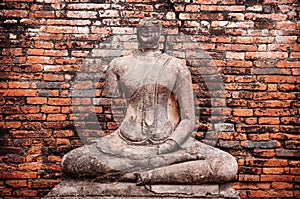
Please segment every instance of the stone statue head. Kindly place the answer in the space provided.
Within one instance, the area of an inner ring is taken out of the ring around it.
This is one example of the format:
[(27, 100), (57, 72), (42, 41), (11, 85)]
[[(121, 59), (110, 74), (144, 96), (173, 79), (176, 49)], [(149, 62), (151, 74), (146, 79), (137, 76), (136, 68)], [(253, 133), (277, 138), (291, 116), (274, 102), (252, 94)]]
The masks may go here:
[(159, 45), (159, 40), (161, 33), (162, 26), (160, 22), (160, 21), (150, 17), (146, 17), (140, 21), (137, 27), (137, 37), (139, 44), (139, 49), (143, 50), (152, 49), (158, 49)]

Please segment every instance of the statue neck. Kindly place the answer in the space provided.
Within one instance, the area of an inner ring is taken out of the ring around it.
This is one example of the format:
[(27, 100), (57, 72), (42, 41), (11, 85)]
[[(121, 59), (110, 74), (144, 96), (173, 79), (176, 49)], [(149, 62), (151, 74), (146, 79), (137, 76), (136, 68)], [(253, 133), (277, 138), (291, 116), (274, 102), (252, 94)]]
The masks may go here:
[(148, 49), (143, 49), (139, 48), (138, 53), (139, 55), (148, 56), (150, 57), (153, 56), (161, 54), (162, 52), (157, 48), (152, 49), (152, 48), (150, 49), (146, 48)]

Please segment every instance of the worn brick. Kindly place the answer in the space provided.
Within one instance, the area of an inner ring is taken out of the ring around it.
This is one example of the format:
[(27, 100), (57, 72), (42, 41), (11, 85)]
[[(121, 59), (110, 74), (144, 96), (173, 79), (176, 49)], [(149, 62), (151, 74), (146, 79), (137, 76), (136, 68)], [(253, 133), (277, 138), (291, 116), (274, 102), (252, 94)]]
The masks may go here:
[(287, 167), (272, 167), (268, 168), (263, 168), (263, 169), (262, 173), (265, 174), (289, 174), (289, 168)]
[(6, 184), (11, 187), (17, 187), (15, 188), (26, 187), (27, 185), (27, 180), (6, 180), (5, 184)]
[(245, 165), (254, 166), (273, 166), (277, 167), (288, 166), (288, 161), (283, 159), (246, 159), (245, 161)]
[(257, 190), (253, 191), (250, 191), (249, 195), (247, 196), (254, 198), (280, 198), (278, 197), (292, 198), (293, 196), (293, 192), (291, 191), (277, 191), (269, 190), (270, 191), (259, 190), (255, 191)]
[(17, 196), (32, 197), (36, 196), (37, 194), (37, 190), (32, 190), (26, 189), (28, 190), (18, 190), (14, 191), (14, 194)]
[(270, 157), (274, 157), (275, 155), (275, 153), (273, 149), (269, 150), (271, 149), (254, 149), (253, 151), (253, 155), (259, 157), (263, 157), (261, 158), (265, 157), (267, 158)]
[(260, 180), (259, 177), (260, 179), (259, 175), (255, 175), (245, 174), (240, 174), (239, 177), (239, 181), (248, 181), (255, 182)]
[(241, 142), (241, 146), (248, 148), (259, 148), (266, 149), (275, 148), (279, 148), (281, 146), (280, 142), (274, 140), (264, 141), (252, 141), (246, 140), (248, 141), (243, 141)]
[(290, 182), (294, 181), (295, 177), (294, 179), (294, 176), (290, 175), (286, 175), (280, 174), (282, 175), (276, 175), (271, 174), (267, 175), (261, 175), (260, 177), (261, 179), (259, 180), (264, 181), (273, 182), (275, 181)]
[(251, 109), (234, 109), (233, 111), (233, 115), (236, 116), (253, 116), (253, 110)]
[[(74, 121), (86, 129), (84, 133), (94, 135), (99, 126), (108, 134), (114, 131), (122, 120), (123, 110), (115, 109), (112, 115), (111, 100), (99, 98), (103, 96), (104, 76), (100, 74), (110, 61), (109, 54), (116, 57), (127, 55), (138, 47), (135, 36), (136, 26), (140, 19), (146, 16), (154, 16), (163, 20), (163, 36), (160, 42), (164, 48), (164, 38), (175, 37), (174, 41), (166, 43), (175, 56), (185, 60), (191, 70), (194, 83), (196, 109), (201, 111), (199, 122), (193, 134), (200, 139), (205, 137), (205, 131), (219, 131), (219, 141), (216, 146), (222, 148), (238, 158), (239, 169), (234, 186), (240, 193), (240, 198), (300, 198), (299, 181), (299, 113), (298, 106), (299, 76), (300, 40), (298, 33), (300, 24), (297, 20), (297, 0), (267, 0), (263, 1), (225, 0), (173, 0), (169, 2), (159, 2), (155, 0), (129, 0), (125, 2), (89, 2), (85, 0), (64, 3), (53, 0), (4, 0), (2, 12), (4, 19), (0, 35), (1, 40), (0, 73), (0, 130), (2, 147), (0, 160), (1, 180), (0, 196), (8, 199), (17, 198), (37, 198), (42, 197), (59, 182), (61, 177), (60, 164), (63, 154), (82, 144), (76, 133)], [(217, 91), (219, 84), (211, 85), (214, 81), (205, 82), (202, 77), (217, 72), (223, 82), (224, 93)], [(85, 125), (77, 122), (83, 119), (87, 121), (91, 112), (96, 114), (101, 122), (93, 121)], [(97, 59), (99, 55), (102, 60), (87, 67), (83, 66), (87, 58)], [(212, 60), (199, 60), (198, 49), (202, 50)], [(215, 96), (226, 97), (226, 108), (211, 108), (212, 104), (223, 106), (225, 101)], [(88, 92), (71, 92), (74, 88), (88, 89)], [(115, 100), (114, 107), (125, 104), (120, 100)], [(80, 83), (74, 85), (75, 78), (85, 79)], [(216, 138), (214, 133), (207, 133), (208, 137)], [(181, 33), (187, 38), (182, 40)], [(79, 98), (70, 98), (75, 94)], [(213, 143), (208, 140), (203, 143)], [(82, 74), (86, 71), (91, 74)]]
[(26, 172), (14, 171), (12, 172), (2, 172), (0, 176), (0, 178), (4, 179), (9, 178), (25, 179), (31, 178), (35, 178), (37, 177), (37, 173), (35, 172)]
[(275, 189), (293, 189), (293, 183), (283, 182), (272, 182), (271, 185), (272, 188)]
[(293, 150), (281, 149), (277, 149), (276, 152), (276, 156), (279, 157), (300, 157), (300, 150)]
[(49, 98), (48, 101), (48, 105), (70, 105), (71, 103), (71, 98)]

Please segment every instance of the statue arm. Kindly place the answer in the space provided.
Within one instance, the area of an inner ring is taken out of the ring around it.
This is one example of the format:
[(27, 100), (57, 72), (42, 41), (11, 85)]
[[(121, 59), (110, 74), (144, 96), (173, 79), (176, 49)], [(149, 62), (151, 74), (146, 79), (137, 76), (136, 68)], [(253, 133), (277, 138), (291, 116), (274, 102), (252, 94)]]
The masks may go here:
[(195, 119), (194, 102), (192, 84), (190, 71), (187, 67), (183, 67), (185, 68), (179, 71), (175, 86), (173, 91), (177, 99), (179, 104), (180, 114), (180, 119), (179, 123), (174, 131), (166, 142), (162, 144), (159, 148), (159, 153), (166, 153), (171, 152), (175, 150), (186, 141), (191, 134), (194, 128), (195, 124)]
[(195, 124), (195, 116), (194, 105), (193, 90), (192, 86), (191, 75), (189, 69), (185, 67), (185, 69), (181, 70), (178, 74), (177, 80), (175, 85), (174, 92), (179, 104), (180, 114), (180, 120), (178, 125), (171, 136), (170, 135), (170, 139), (174, 140), (178, 145), (181, 145), (191, 134), (194, 128)]
[(106, 72), (106, 77), (104, 90), (106, 98), (107, 97), (119, 97), (120, 95), (120, 90), (118, 81), (119, 81), (118, 75), (117, 75), (115, 71), (116, 67), (114, 60), (109, 64), (109, 66)]

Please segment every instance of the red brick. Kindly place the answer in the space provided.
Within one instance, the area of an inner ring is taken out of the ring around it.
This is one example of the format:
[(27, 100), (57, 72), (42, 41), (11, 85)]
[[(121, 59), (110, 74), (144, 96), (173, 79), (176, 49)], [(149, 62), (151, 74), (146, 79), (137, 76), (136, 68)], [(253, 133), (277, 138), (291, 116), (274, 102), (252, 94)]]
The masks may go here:
[(6, 48), (2, 50), (2, 55), (8, 55), (19, 56), (23, 55), (22, 50), (22, 48)]
[(266, 134), (248, 134), (248, 139), (254, 141), (264, 141), (262, 140), (266, 141), (271, 139), (270, 138), (269, 133), (264, 133)]
[(49, 98), (48, 101), (48, 105), (70, 105), (71, 103), (71, 98)]
[(231, 37), (218, 36), (216, 37), (211, 37), (210, 40), (211, 38), (211, 42), (218, 43), (227, 43), (231, 42)]
[(271, 92), (256, 92), (258, 93), (254, 93), (253, 99), (256, 100), (277, 100), (281, 99), (284, 100), (295, 99), (296, 97), (297, 96), (293, 93), (287, 93)]
[(288, 174), (289, 172), (289, 168), (287, 167), (272, 167), (268, 168), (263, 168), (263, 173), (266, 174)]
[(39, 49), (28, 49), (28, 52), (27, 50), (28, 55), (34, 55), (49, 56), (68, 56), (68, 51), (66, 50), (49, 50), (41, 49), (37, 48)]
[(285, 20), (287, 16), (284, 14), (277, 14), (279, 13), (273, 14), (274, 13), (270, 14), (262, 14), (250, 13), (246, 13), (245, 16), (246, 19), (251, 20), (256, 20), (257, 18), (262, 19), (270, 19), (276, 21), (280, 21)]
[(224, 10), (229, 11), (245, 11), (245, 6), (223, 6), (207, 5), (201, 5), (201, 10), (204, 11), (226, 11)]
[[(42, 168), (42, 164), (38, 163), (26, 163), (24, 164), (19, 164), (18, 167), (19, 170), (34, 171), (40, 170)], [(42, 154), (40, 153), (28, 153), (31, 154)]]
[(71, 130), (55, 130), (53, 133), (54, 137), (67, 137), (74, 136), (74, 132)]
[(233, 111), (233, 115), (236, 116), (253, 116), (253, 110), (251, 109), (234, 109)]
[(255, 117), (248, 117), (246, 118), (245, 119), (245, 124), (253, 124), (251, 125), (256, 124), (257, 124), (257, 118)]
[[(300, 52), (292, 52), (290, 56), (290, 58), (299, 59), (300, 57)], [(297, 65), (297, 63), (299, 68), (299, 62), (294, 63)]]
[(64, 75), (54, 74), (44, 74), (43, 77), (44, 80), (47, 81), (64, 81)]
[(41, 41), (37, 41), (34, 43), (36, 48), (40, 48), (49, 49), (53, 48), (54, 44), (51, 42)]
[(37, 177), (37, 173), (35, 172), (24, 172), (18, 171), (14, 171), (12, 172), (3, 172), (0, 174), (0, 178), (4, 179), (8, 178), (21, 179), (36, 178)]
[(282, 175), (261, 175), (260, 177), (261, 181), (267, 181), (271, 182), (278, 181), (286, 182), (290, 182), (294, 181), (294, 176), (290, 175), (284, 175), (280, 174)]
[(223, 20), (223, 16), (220, 14), (211, 13), (207, 14), (208, 13), (203, 14), (195, 13), (180, 13), (179, 15), (179, 19), (184, 20), (207, 20), (211, 19), (216, 20)]
[(290, 160), (289, 165), (292, 166), (296, 167), (300, 167), (300, 160)]
[[(300, 175), (300, 168), (290, 168), (290, 173), (296, 175)], [(298, 157), (299, 157), (299, 156), (298, 155)]]
[(243, 60), (244, 59), (245, 53), (241, 52), (226, 52), (226, 58), (229, 59), (238, 59)]
[(285, 144), (286, 148), (291, 149), (298, 149), (300, 145), (300, 141), (296, 140), (287, 140), (289, 141), (285, 141)]
[(54, 63), (54, 59), (50, 57), (33, 56), (32, 56), (28, 56), (27, 59), (28, 63), (31, 64), (52, 64)]
[(63, 34), (54, 34), (44, 33), (40, 33), (38, 37), (39, 40), (44, 40), (53, 42), (51, 41), (59, 41), (63, 38)]
[(27, 187), (27, 180), (6, 180), (6, 182), (5, 182), (8, 186), (13, 187), (19, 188), (22, 187)]
[(32, 181), (32, 183), (30, 184), (29, 188), (51, 188), (60, 183), (62, 181), (60, 180), (52, 180), (48, 179), (46, 180), (36, 180)]
[[(271, 109), (255, 109), (254, 114), (256, 116), (275, 116), (273, 117), (278, 116), (290, 116), (298, 114), (296, 110), (289, 109), (285, 109), (273, 108)], [(272, 119), (275, 119), (274, 122), (278, 119), (280, 118), (274, 118)], [(265, 118), (265, 120), (270, 119), (272, 118), (270, 118)]]
[(300, 119), (296, 117), (282, 117), (281, 119), (280, 117), (280, 122), (283, 124), (299, 124), (300, 123)]
[(298, 36), (276, 36), (275, 38), (275, 42), (279, 44), (281, 43), (284, 44), (292, 44), (296, 43), (297, 37)]
[(265, 158), (264, 157), (268, 158), (276, 156), (275, 155), (274, 149), (254, 149), (253, 152), (254, 156)]
[(22, 10), (4, 10), (3, 14), (5, 15), (3, 16), (10, 17), (22, 17), (20, 18), (24, 17), (27, 17), (28, 15), (28, 11)]
[(227, 61), (227, 66), (244, 67), (242, 68), (247, 67), (251, 67), (253, 66), (252, 62), (248, 61), (238, 60), (233, 60), (231, 61)]
[(31, 138), (40, 137), (40, 136), (44, 138), (49, 137), (52, 135), (52, 132), (48, 130), (44, 130), (39, 132), (39, 133), (38, 135), (35, 131), (19, 130), (13, 130), (9, 132), (12, 134), (12, 138)]
[(51, 155), (49, 156), (48, 157), (48, 161), (51, 162), (59, 162), (59, 164), (62, 160), (62, 157), (58, 156)]
[(280, 21), (282, 22), (277, 22), (276, 24), (276, 28), (279, 29), (296, 29), (296, 23), (291, 21)]
[(279, 61), (277, 65), (278, 67), (287, 68), (300, 68), (300, 62), (296, 62), (284, 61)]
[(218, 3), (226, 5), (229, 4), (235, 4), (235, 1), (233, 0), (228, 0), (220, 2), (219, 0), (197, 0), (193, 1), (194, 3), (199, 4), (218, 4)]
[(32, 197), (37, 196), (37, 190), (32, 190), (26, 189), (28, 190), (15, 190), (14, 193), (16, 196), (23, 196)]
[(231, 184), (233, 188), (234, 188), (238, 190), (252, 190), (263, 189), (267, 190), (270, 189), (271, 186), (270, 183), (266, 183), (254, 182), (235, 182)]
[(246, 52), (245, 57), (245, 59), (283, 59), (288, 57), (288, 54), (285, 52)]
[(27, 103), (30, 104), (46, 104), (47, 102), (47, 98), (45, 97), (28, 97), (27, 99)]
[(97, 12), (93, 11), (88, 11), (84, 10), (86, 11), (68, 11), (67, 13), (67, 17), (74, 18), (81, 18), (81, 19), (85, 18), (89, 19), (94, 18), (96, 18)]
[(252, 181), (256, 182), (254, 181), (259, 181), (259, 177), (260, 179), (259, 175), (255, 175), (245, 174), (239, 174), (239, 181), (249, 181), (254, 182)]
[(55, 15), (54, 11), (35, 11), (34, 13), (34, 17), (37, 18), (54, 18), (55, 16)]
[(279, 117), (260, 117), (259, 120), (259, 124), (279, 124), (280, 122)]
[(21, 127), (21, 122), (13, 122), (7, 121), (5, 122), (0, 122), (0, 127), (4, 128), (13, 129), (17, 129)]
[(275, 189), (293, 189), (293, 183), (283, 182), (272, 182), (271, 185), (272, 188)]
[(67, 8), (71, 10), (88, 10), (103, 9), (108, 9), (110, 6), (110, 4), (103, 4), (91, 3), (77, 4), (73, 3), (75, 4), (69, 3), (71, 4), (68, 4)]
[(28, 89), (9, 89), (5, 90), (1, 89), (0, 92), (1, 95), (2, 93), (2, 96), (10, 96), (15, 97), (20, 96), (18, 97), (31, 96), (36, 96), (37, 91), (36, 90)]
[(50, 121), (65, 121), (67, 117), (65, 114), (48, 114), (47, 116), (47, 120)]
[(46, 113), (61, 113), (61, 107), (59, 106), (42, 106), (41, 111), (41, 112)]
[(12, 189), (4, 188), (0, 188), (0, 196), (12, 196)]
[[(200, 5), (186, 5), (185, 10), (187, 12), (199, 12), (200, 8)], [(182, 12), (184, 10), (179, 10), (181, 9), (177, 10)]]
[(57, 138), (56, 140), (56, 144), (59, 145), (70, 145), (70, 140), (67, 138)]
[(245, 165), (254, 166), (268, 166), (279, 167), (288, 166), (288, 161), (283, 159), (246, 159), (245, 161)]
[[(234, 37), (232, 41), (235, 43), (241, 44), (245, 44), (262, 43), (264, 44), (267, 43), (271, 43), (275, 40), (274, 39), (273, 37), (236, 37), (235, 39)], [(276, 55), (271, 56), (270, 53), (267, 52), (263, 53), (254, 52), (250, 52), (246, 53), (246, 55), (247, 58), (253, 57), (254, 58), (263, 56), (267, 57), (269, 56), (274, 57)], [(280, 53), (276, 52), (279, 54), (285, 55), (285, 53)]]
[(275, 198), (288, 197), (292, 198), (293, 196), (293, 191), (281, 191), (267, 190), (269, 191), (263, 190), (256, 190), (254, 191), (250, 191), (248, 196), (252, 198)]

